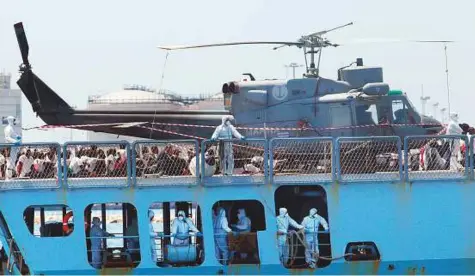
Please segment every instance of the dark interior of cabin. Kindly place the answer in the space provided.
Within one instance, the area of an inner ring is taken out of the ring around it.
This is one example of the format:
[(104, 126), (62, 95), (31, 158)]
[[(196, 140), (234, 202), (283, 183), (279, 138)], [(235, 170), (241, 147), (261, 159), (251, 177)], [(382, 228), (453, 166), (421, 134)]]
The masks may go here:
[[(158, 203), (155, 208), (162, 210), (163, 217), (162, 226), (164, 237), (159, 237), (157, 241), (158, 243), (157, 247), (159, 251), (157, 265), (161, 267), (167, 267), (171, 266), (175, 267), (190, 266), (196, 266), (202, 264), (204, 260), (204, 254), (203, 237), (199, 235), (197, 236), (190, 236), (188, 239), (188, 244), (174, 245), (169, 235), (171, 234), (171, 227), (173, 223), (172, 219), (172, 213), (174, 213), (173, 217), (178, 217), (178, 211), (185, 211), (185, 217), (190, 219), (199, 231), (202, 232), (202, 219), (200, 206), (191, 202), (164, 202), (162, 203)], [(193, 217), (193, 210), (195, 209), (196, 218)]]
[[(331, 225), (328, 216), (328, 212), (326, 194), (325, 190), (320, 186), (312, 186), (293, 185), (289, 186), (282, 186), (277, 189), (275, 193), (275, 208), (276, 216), (279, 216), (279, 208), (283, 207), (287, 209), (289, 216), (295, 220), (300, 225), (305, 216), (308, 216), (310, 208), (316, 208), (318, 211), (318, 215), (322, 216), (328, 223), (331, 230)], [(305, 259), (305, 246), (302, 242), (304, 238), (303, 234), (298, 234), (300, 237), (294, 235), (287, 238), (287, 242), (290, 248), (289, 259), (285, 266), (289, 268), (306, 268), (307, 266)], [(331, 258), (330, 233), (318, 233), (319, 249), (320, 257)], [(318, 259), (317, 263), (317, 267), (324, 267), (329, 265), (331, 261), (323, 259)], [(319, 231), (325, 230), (320, 226)]]
[[(85, 212), (86, 239), (88, 260), (93, 266), (90, 234), (93, 220), (92, 212), (94, 207), (94, 211), (100, 211), (100, 216), (94, 216), (100, 218), (101, 227), (108, 239), (105, 238), (102, 240), (101, 267), (108, 268), (129, 267), (133, 268), (137, 267), (141, 259), (138, 237), (137, 210), (132, 204), (126, 203), (104, 203), (100, 204), (92, 204), (86, 207)], [(109, 217), (113, 212), (117, 218), (110, 221)], [(111, 225), (119, 226), (111, 230)], [(111, 240), (113, 245), (109, 246)], [(129, 238), (123, 238), (124, 236)]]
[[(258, 200), (230, 200), (228, 201), (219, 201), (213, 205), (214, 214), (217, 215), (218, 208), (223, 208), (225, 209), (229, 227), (233, 230), (233, 234), (228, 234), (229, 258), (229, 264), (260, 264), (258, 245), (257, 232), (266, 230), (264, 206)], [(238, 224), (238, 219), (237, 214), (239, 209), (244, 209), (251, 222), (251, 229), (249, 233), (240, 232), (232, 226)], [(224, 259), (219, 261), (224, 264)], [(217, 259), (221, 259), (218, 255)]]

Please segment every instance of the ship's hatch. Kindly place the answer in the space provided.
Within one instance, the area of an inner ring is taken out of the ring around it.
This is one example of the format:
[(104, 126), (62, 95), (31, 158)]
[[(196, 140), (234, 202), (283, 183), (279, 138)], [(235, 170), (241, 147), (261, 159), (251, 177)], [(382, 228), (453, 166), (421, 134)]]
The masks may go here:
[[(277, 241), (279, 248), (279, 256), (284, 266), (293, 269), (313, 267), (324, 267), (330, 265), (331, 254), (330, 233), (324, 229), (330, 227), (330, 222), (328, 216), (326, 193), (322, 187), (317, 185), (313, 186), (293, 186), (282, 186), (277, 189), (275, 193), (276, 212), (278, 225)], [(311, 232), (317, 228), (317, 232)]]

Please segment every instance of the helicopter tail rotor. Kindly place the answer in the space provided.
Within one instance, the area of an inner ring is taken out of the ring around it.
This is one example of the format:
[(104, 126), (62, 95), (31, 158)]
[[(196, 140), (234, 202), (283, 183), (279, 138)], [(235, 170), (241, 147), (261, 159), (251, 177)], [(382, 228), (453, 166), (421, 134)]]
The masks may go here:
[(32, 67), (31, 66), (28, 59), (29, 53), (29, 47), (22, 21), (18, 23), (14, 24), (14, 28), (17, 39), (22, 57), (23, 65), (26, 69), (30, 69)]

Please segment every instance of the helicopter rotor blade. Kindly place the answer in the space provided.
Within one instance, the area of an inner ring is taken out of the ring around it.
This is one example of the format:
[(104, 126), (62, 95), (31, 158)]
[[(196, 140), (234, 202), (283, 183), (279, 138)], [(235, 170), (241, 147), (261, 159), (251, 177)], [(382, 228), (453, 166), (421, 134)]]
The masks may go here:
[(338, 29), (343, 28), (348, 26), (353, 25), (353, 22), (352, 22), (339, 26), (335, 27), (331, 29), (318, 32), (310, 34), (304, 37), (321, 36), (328, 33)]
[(369, 44), (388, 43), (456, 43), (456, 41), (450, 40), (413, 40), (393, 39), (354, 39), (356, 40), (344, 41), (337, 44), (341, 45), (345, 45), (364, 44)]
[(193, 49), (198, 48), (217, 47), (224, 46), (245, 45), (267, 44), (275, 44), (291, 46), (303, 46), (303, 43), (299, 42), (295, 42), (275, 41), (248, 41), (246, 42), (234, 42), (226, 43), (204, 44), (200, 45), (178, 46), (158, 46), (158, 48), (171, 51), (172, 50)]
[(22, 57), (23, 63), (25, 66), (29, 67), (29, 62), (28, 58), (29, 54), (29, 47), (24, 28), (22, 22), (21, 22), (14, 24), (14, 28), (17, 39)]

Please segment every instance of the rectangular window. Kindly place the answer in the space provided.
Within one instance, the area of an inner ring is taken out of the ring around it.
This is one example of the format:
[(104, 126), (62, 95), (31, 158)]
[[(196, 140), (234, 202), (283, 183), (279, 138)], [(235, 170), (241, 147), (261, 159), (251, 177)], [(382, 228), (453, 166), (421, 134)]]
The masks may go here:
[(175, 267), (197, 266), (203, 263), (204, 257), (201, 218), (201, 211), (199, 205), (194, 202), (158, 202), (151, 205), (148, 212), (150, 239), (152, 259), (159, 266), (163, 267), (171, 265)]
[[(325, 190), (320, 186), (281, 186), (275, 192), (275, 198), (277, 233), (277, 240), (279, 251), (279, 257), (283, 265), (287, 268), (293, 269), (298, 268), (310, 268), (314, 269), (328, 266), (332, 257), (329, 230), (329, 225), (326, 195)], [(325, 258), (318, 258), (320, 256)]]
[(24, 214), (25, 222), (31, 234), (37, 237), (63, 237), (68, 236), (72, 233), (74, 229), (73, 212), (67, 205), (44, 205), (42, 206), (30, 206), (24, 210)]
[(403, 101), (401, 100), (393, 100), (392, 102), (392, 106), (393, 120), (394, 124), (406, 124), (407, 122), (407, 109)]
[(348, 105), (332, 105), (334, 106), (330, 106), (330, 113), (331, 119), (330, 126), (333, 127), (346, 127), (351, 125), (351, 114), (350, 109)]
[(92, 204), (85, 208), (87, 253), (89, 262), (94, 268), (99, 269), (106, 267), (128, 267), (133, 268), (139, 265), (141, 259), (140, 252), (138, 228), (137, 215), (137, 210), (132, 204), (126, 203), (104, 203), (100, 204)]
[(264, 206), (257, 200), (231, 200), (229, 201), (218, 201), (213, 206), (213, 221), (215, 248), (216, 257), (220, 263), (224, 265), (237, 264), (260, 264), (258, 245), (257, 232), (266, 230)]

